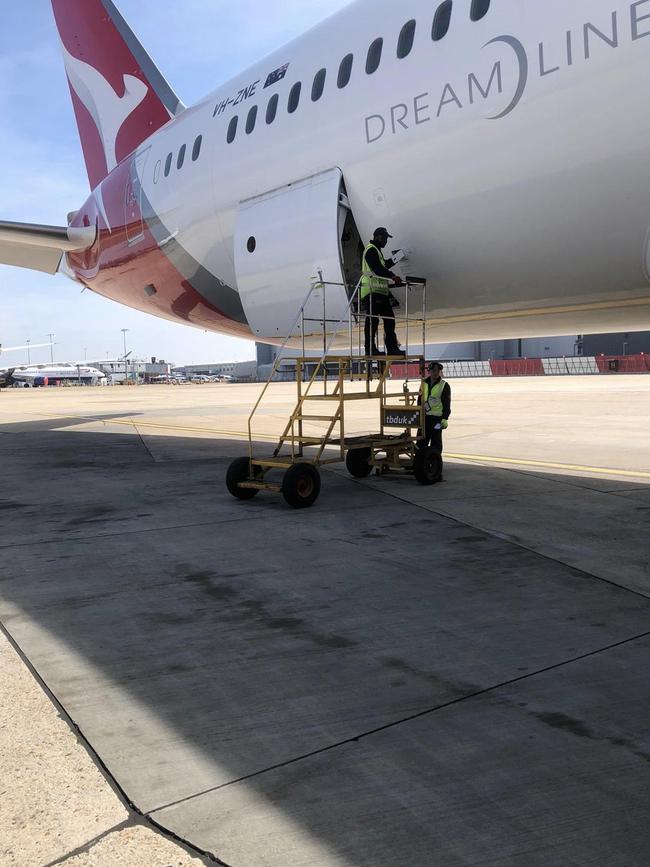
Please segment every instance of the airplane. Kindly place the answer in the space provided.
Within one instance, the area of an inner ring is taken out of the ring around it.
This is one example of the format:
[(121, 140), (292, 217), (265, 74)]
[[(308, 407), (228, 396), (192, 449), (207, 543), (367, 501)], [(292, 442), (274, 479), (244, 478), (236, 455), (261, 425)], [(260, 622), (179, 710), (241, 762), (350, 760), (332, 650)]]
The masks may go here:
[(97, 384), (106, 379), (106, 374), (97, 368), (91, 367), (83, 363), (56, 363), (25, 365), (0, 370), (0, 388), (15, 387), (37, 387), (69, 382), (88, 384)]
[(358, 0), (188, 107), (181, 102), (111, 0), (51, 0), (92, 193), (64, 226), (57, 227), (5, 222), (0, 224), (0, 262), (66, 275), (103, 296), (162, 317), (210, 330), (271, 343), (283, 342), (316, 274), (329, 284), (328, 319), (344, 313), (359, 272), (359, 252), (377, 226), (388, 226), (395, 248), (410, 251), (405, 269), (426, 279), (426, 340), (433, 343), (650, 329), (650, 114), (643, 108), (643, 85), (650, 70), (650, 0), (461, 0), (389, 2)]
[[(0, 368), (0, 389), (8, 387), (16, 382), (13, 377), (14, 368), (4, 368)], [(52, 344), (30, 344), (32, 343), (21, 346), (5, 347), (0, 343), (0, 357), (3, 353), (7, 353), (27, 350), (28, 352), (32, 349), (48, 346)]]

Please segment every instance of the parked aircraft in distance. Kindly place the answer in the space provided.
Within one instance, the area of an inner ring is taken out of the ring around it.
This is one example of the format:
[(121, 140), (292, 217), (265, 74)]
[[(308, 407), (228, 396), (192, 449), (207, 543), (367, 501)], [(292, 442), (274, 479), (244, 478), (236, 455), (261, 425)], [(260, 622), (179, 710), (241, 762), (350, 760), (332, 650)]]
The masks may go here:
[[(59, 270), (98, 293), (138, 309), (215, 331), (277, 343), (287, 332), (318, 270), (331, 283), (355, 285), (359, 274), (359, 248), (377, 226), (389, 226), (396, 247), (409, 248), (408, 272), (428, 279), (426, 337), (433, 342), (650, 329), (650, 115), (637, 97), (650, 71), (650, 0), (450, 0), (402, 4), (359, 0), (226, 83), (189, 109), (172, 90), (110, 0), (52, 0), (92, 194), (63, 227), (0, 223), (0, 261), (53, 273)], [(329, 317), (344, 312), (349, 294), (342, 286), (329, 292)]]
[(0, 370), (0, 387), (18, 386), (31, 387), (54, 385), (62, 383), (80, 383), (88, 385), (100, 384), (106, 377), (105, 373), (97, 368), (92, 367), (79, 363), (52, 363), (48, 364), (27, 365)]

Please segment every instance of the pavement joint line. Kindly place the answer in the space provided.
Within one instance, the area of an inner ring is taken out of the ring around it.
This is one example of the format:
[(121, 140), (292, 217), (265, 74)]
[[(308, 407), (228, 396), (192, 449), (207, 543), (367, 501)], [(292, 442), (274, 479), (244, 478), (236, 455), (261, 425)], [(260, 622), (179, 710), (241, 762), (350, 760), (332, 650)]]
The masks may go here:
[(542, 668), (456, 698), (350, 737), (270, 766), (157, 807), (147, 812), (147, 816), (190, 802), (204, 796), (292, 765), (325, 753), (333, 751), (350, 744), (357, 743), (364, 739), (435, 713), (492, 693), (516, 684), (568, 666), (650, 637), (650, 630), (645, 632)]
[[(624, 493), (638, 493), (644, 490), (637, 487), (633, 488), (624, 488), (616, 490), (610, 490), (603, 492), (609, 495), (621, 497)], [(629, 498), (625, 498), (627, 502), (636, 502)]]
[[(602, 494), (613, 494), (618, 492), (614, 490), (603, 490), (589, 485), (579, 484), (570, 476), (564, 476), (560, 477), (553, 477), (552, 480), (555, 485), (564, 485), (574, 490), (588, 491), (593, 493)], [(516, 467), (505, 467), (498, 467), (504, 471), (520, 476), (542, 480), (549, 481), (549, 476), (544, 473), (527, 470)], [(640, 490), (638, 486), (633, 488), (625, 488), (621, 490), (631, 492)], [(474, 462), (455, 461), (462, 465), (473, 465)], [(584, 481), (586, 477), (577, 477)]]
[(133, 426), (137, 433), (141, 443), (145, 450), (149, 455), (152, 461), (156, 462), (156, 458), (149, 447), (145, 439), (140, 432), (135, 422), (133, 422)]
[(223, 867), (231, 867), (211, 853), (201, 849), (154, 820), (146, 813), (138, 808), (118, 782), (84, 733), (33, 664), (4, 623), (0, 619), (0, 633), (4, 636), (58, 713), (68, 726), (72, 734), (86, 751), (91, 761), (96, 767), (128, 814), (126, 825), (137, 825), (158, 831), (168, 839), (176, 843), (192, 856), (206, 859)]
[[(557, 463), (527, 459), (520, 459), (480, 455), (470, 455), (458, 453), (446, 453), (447, 458), (473, 463), (504, 464), (516, 466), (526, 466), (542, 468), (570, 470), (601, 475), (612, 475), (625, 477), (650, 479), (650, 471), (634, 471), (621, 469), (586, 466), (577, 464)], [(248, 432), (196, 427), (171, 425), (162, 423), (129, 420), (125, 418), (104, 420), (80, 416), (74, 418), (82, 421), (126, 426), (156, 428), (189, 432), (211, 433), (218, 436), (228, 436), (240, 439), (248, 439)], [(255, 434), (255, 439), (277, 441), (281, 435)]]
[[(627, 492), (637, 492), (645, 490), (645, 485), (619, 489), (605, 490), (588, 485), (580, 484), (573, 480), (574, 477), (566, 476), (556, 477), (550, 478), (547, 474), (538, 472), (530, 471), (516, 467), (503, 466), (497, 468), (520, 477), (537, 479), (558, 485), (569, 487), (573, 490), (584, 491), (588, 491), (592, 493), (606, 495), (615, 495)], [(463, 466), (474, 466), (476, 462), (470, 462), (459, 460), (455, 460), (450, 462), (456, 464)], [(476, 497), (467, 496), (461, 499), (483, 499), (493, 497), (493, 493), (488, 495), (480, 495)], [(551, 492), (550, 489), (548, 492), (539, 492), (540, 496)], [(579, 477), (582, 481), (586, 477)]]
[[(526, 545), (520, 540), (512, 538), (507, 534), (488, 529), (471, 522), (446, 513), (421, 503), (412, 501), (386, 490), (380, 492), (401, 502), (410, 504), (424, 511), (452, 521), (458, 524), (484, 533), (489, 536), (506, 542), (544, 559), (572, 570), (586, 577), (605, 583), (622, 591), (636, 595), (645, 600), (650, 600), (650, 595), (626, 586), (577, 566)], [(362, 480), (354, 479), (355, 484), (366, 487)]]
[(63, 864), (71, 858), (83, 854), (88, 854), (91, 849), (100, 842), (114, 833), (118, 833), (127, 828), (136, 826), (138, 824), (130, 817), (117, 824), (78, 847), (66, 853), (60, 857), (42, 866), (45, 867), (56, 867)]

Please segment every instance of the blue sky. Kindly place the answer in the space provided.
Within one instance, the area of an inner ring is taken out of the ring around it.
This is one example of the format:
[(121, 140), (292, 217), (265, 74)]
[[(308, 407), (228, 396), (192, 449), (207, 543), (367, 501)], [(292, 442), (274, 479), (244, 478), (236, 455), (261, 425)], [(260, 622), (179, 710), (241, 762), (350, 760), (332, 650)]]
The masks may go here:
[[(88, 195), (88, 185), (49, 0), (24, 0), (3, 4), (0, 38), (0, 149), (3, 164), (0, 179), (0, 219), (60, 225), (64, 225), (68, 211), (76, 210)], [(120, 10), (179, 96), (190, 105), (227, 79), (348, 3), (342, 0), (186, 0), (116, 0)], [(170, 323), (132, 310), (84, 291), (62, 276), (54, 277), (0, 266), (0, 343), (8, 346), (47, 342), (50, 331), (56, 334), (56, 359), (73, 359), (113, 357), (122, 352), (122, 328), (129, 328), (128, 345), (139, 358), (154, 355), (181, 363), (215, 360), (243, 360), (254, 357), (254, 344)], [(31, 360), (49, 360), (49, 349), (31, 350)], [(27, 360), (18, 355), (6, 355), (2, 363)]]

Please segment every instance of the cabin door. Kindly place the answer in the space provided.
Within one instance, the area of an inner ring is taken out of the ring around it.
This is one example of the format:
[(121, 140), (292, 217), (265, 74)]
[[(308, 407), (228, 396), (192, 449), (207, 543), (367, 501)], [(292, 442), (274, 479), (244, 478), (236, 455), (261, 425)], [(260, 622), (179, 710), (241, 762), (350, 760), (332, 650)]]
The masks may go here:
[(344, 257), (350, 253), (343, 245), (344, 235), (349, 241), (351, 216), (340, 169), (335, 168), (242, 202), (237, 211), (234, 242), (237, 283), (242, 303), (253, 334), (260, 339), (276, 340), (287, 337), (312, 286), (322, 272), (323, 281), (330, 284), (325, 290), (325, 315), (321, 288), (313, 292), (306, 311), (305, 335), (322, 335), (324, 318), (328, 320), (327, 332), (331, 332), (338, 321), (346, 317), (349, 294)]

